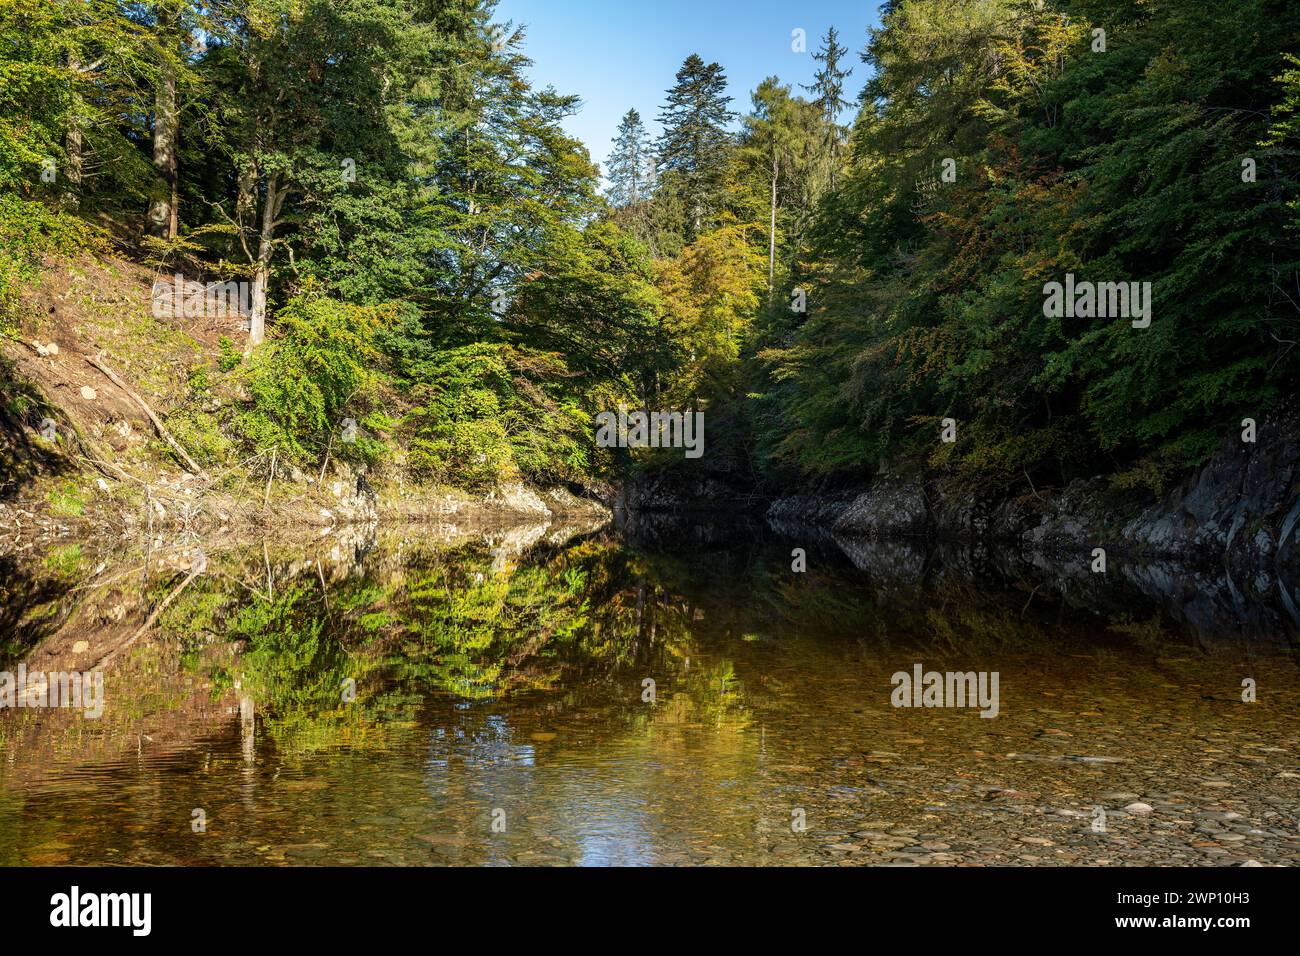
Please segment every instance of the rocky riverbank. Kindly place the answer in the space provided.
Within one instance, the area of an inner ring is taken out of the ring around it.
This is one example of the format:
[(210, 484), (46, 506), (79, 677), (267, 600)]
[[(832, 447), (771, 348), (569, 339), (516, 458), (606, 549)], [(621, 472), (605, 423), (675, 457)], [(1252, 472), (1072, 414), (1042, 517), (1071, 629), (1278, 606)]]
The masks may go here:
[(609, 519), (610, 509), (591, 492), (580, 496), (562, 487), (539, 489), (517, 482), (477, 495), (454, 489), (410, 485), (390, 480), (371, 487), (364, 474), (336, 461), (318, 476), (288, 468), (274, 481), (249, 481), (247, 476), (195, 476), (185, 472), (131, 473), (119, 468), (120, 477), (81, 472), (34, 480), (21, 496), (0, 503), (0, 555), (35, 550), (62, 540), (103, 541), (238, 534), (264, 534), (275, 530), (316, 529), (321, 533), (353, 527), (441, 523)]
[(1159, 498), (1115, 491), (1106, 478), (1075, 481), (1061, 489), (1032, 489), (1014, 497), (981, 496), (924, 475), (884, 474), (860, 491), (777, 498), (767, 508), (768, 520), (826, 528), (842, 536), (881, 538), (923, 536), (944, 540), (997, 542), (1033, 554), (1090, 562), (1094, 549), (1147, 560), (1173, 559), (1195, 567), (1226, 566), (1260, 590), (1268, 590), (1279, 573), (1300, 571), (1300, 441), (1297, 432), (1274, 423), (1261, 426), (1257, 442), (1227, 441), (1212, 460), (1191, 477)]

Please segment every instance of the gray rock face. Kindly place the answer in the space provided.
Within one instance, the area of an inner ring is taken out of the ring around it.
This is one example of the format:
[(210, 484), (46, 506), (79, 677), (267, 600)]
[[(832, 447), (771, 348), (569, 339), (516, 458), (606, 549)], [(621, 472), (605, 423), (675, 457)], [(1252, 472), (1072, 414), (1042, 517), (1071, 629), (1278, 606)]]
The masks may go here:
[(362, 474), (344, 462), (334, 462), (331, 467), (331, 476), (326, 478), (325, 485), (333, 500), (330, 509), (332, 521), (338, 521), (342, 523), (362, 524), (376, 521), (378, 516), (376, 500), (373, 492), (369, 493)]
[(745, 498), (720, 478), (704, 473), (696, 473), (688, 471), (666, 472), (643, 476), (623, 487), (616, 503), (616, 509), (638, 512), (662, 512), (707, 511), (721, 506), (734, 505)]
[(1165, 555), (1195, 552), (1228, 557), (1235, 566), (1252, 567), (1271, 562), (1272, 558), (1294, 557), (1300, 501), (1297, 473), (1300, 462), (1300, 442), (1281, 433), (1276, 423), (1261, 426), (1256, 444), (1244, 444), (1237, 440), (1226, 441), (1219, 454), (1187, 483), (1125, 524), (1121, 536), (1125, 543), (1144, 551)]
[(1148, 560), (1172, 557), (1190, 566), (1226, 565), (1257, 591), (1270, 590), (1283, 571), (1300, 572), (1300, 437), (1300, 429), (1267, 423), (1259, 429), (1257, 443), (1245, 444), (1233, 435), (1207, 465), (1159, 501), (1114, 491), (1104, 477), (1074, 482), (1058, 492), (1032, 491), (1013, 498), (993, 499), (947, 489), (922, 477), (882, 476), (845, 505), (845, 497), (800, 496), (778, 499), (768, 509), (769, 520), (831, 527), (837, 535), (876, 537), (919, 535), (962, 541), (997, 541), (1063, 559), (1084, 561), (1097, 546), (1114, 555), (1136, 555)]
[(487, 495), (489, 501), (496, 501), (510, 510), (526, 514), (533, 514), (542, 517), (550, 517), (552, 513), (540, 496), (529, 487), (521, 483), (515, 483), (502, 486)]
[(930, 511), (921, 481), (891, 476), (884, 476), (853, 501), (834, 522), (833, 528), (836, 533), (870, 536), (923, 535), (931, 530)]

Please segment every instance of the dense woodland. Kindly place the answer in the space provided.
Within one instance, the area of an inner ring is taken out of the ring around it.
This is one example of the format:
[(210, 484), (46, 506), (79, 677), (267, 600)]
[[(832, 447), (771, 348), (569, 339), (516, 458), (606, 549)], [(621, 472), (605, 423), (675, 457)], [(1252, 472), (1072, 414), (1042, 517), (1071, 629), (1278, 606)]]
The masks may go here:
[[(573, 95), (530, 86), (525, 32), (479, 0), (0, 0), (0, 326), (14, 335), (24, 322), (19, 295), (51, 255), (119, 255), (209, 281), (244, 280), (253, 288), (249, 331), (191, 377), (196, 391), (231, 398), (168, 410), (188, 435), (211, 435), (196, 453), (227, 461), (270, 447), (304, 467), (337, 453), (434, 482), (481, 489), (507, 480), (580, 481), (633, 468), (703, 468), (764, 489), (864, 481), (881, 468), (917, 463), (995, 489), (1108, 473), (1120, 487), (1158, 490), (1200, 462), (1247, 417), (1264, 420), (1288, 399), (1300, 369), (1300, 58), (1300, 4), (1276, 0), (893, 0), (870, 36), (810, 38), (806, 76), (771, 77), (746, 96), (729, 88), (725, 66), (692, 54), (666, 82), (664, 102), (631, 104), (602, 169), (562, 123), (580, 104)], [(593, 415), (617, 407), (704, 410), (707, 453), (699, 463), (665, 451), (617, 455), (594, 446)], [(1153, 322), (1044, 315), (1044, 285), (1069, 274), (1084, 282), (1151, 282)], [(361, 422), (361, 439), (341, 449), (332, 439), (346, 416)], [(938, 441), (943, 418), (958, 422), (957, 442)], [(848, 100), (849, 77), (867, 82), (858, 102)], [(642, 116), (654, 114), (664, 131), (651, 140)]]

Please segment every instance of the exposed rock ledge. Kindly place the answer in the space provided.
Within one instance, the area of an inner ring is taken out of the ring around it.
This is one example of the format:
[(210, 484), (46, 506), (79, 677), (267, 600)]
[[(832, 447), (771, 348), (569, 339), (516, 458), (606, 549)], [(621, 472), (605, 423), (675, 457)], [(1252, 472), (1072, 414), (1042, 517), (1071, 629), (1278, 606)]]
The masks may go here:
[(946, 491), (935, 479), (885, 474), (861, 493), (780, 498), (766, 512), (770, 521), (799, 522), (831, 529), (838, 535), (881, 537), (922, 535), (941, 539), (998, 541), (1015, 544), (1029, 551), (1055, 555), (1089, 553), (1095, 548), (1150, 558), (1166, 557), (1197, 565), (1225, 562), (1242, 572), (1267, 573), (1273, 569), (1300, 570), (1300, 444), (1295, 431), (1268, 424), (1261, 426), (1256, 444), (1228, 441), (1203, 469), (1158, 501), (1113, 492), (1105, 478), (1076, 481), (1058, 492), (1036, 491), (1002, 501)]

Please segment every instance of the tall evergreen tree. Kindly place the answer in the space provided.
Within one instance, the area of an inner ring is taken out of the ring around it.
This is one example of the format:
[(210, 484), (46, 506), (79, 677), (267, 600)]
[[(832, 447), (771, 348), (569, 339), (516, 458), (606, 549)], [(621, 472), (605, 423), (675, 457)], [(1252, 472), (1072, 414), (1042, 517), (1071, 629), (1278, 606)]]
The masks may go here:
[(752, 94), (753, 114), (746, 116), (741, 145), (741, 158), (746, 174), (754, 175), (750, 168), (762, 169), (762, 176), (766, 179), (768, 234), (768, 295), (774, 291), (776, 257), (779, 195), (791, 173), (797, 154), (798, 137), (802, 131), (799, 124), (799, 109), (808, 105), (792, 99), (789, 87), (781, 85), (777, 77), (767, 77)]
[(823, 39), (821, 47), (813, 59), (822, 64), (822, 68), (815, 72), (815, 83), (803, 88), (816, 96), (815, 102), (821, 113), (825, 127), (824, 143), (830, 167), (830, 177), (833, 184), (844, 134), (838, 119), (840, 112), (850, 104), (843, 96), (844, 80), (852, 74), (852, 69), (842, 69), (839, 63), (848, 52), (847, 48), (839, 44), (837, 30), (832, 25)]
[(667, 92), (667, 103), (659, 117), (664, 129), (657, 143), (659, 168), (673, 179), (673, 189), (682, 192), (687, 216), (688, 237), (698, 236), (707, 226), (719, 203), (732, 139), (726, 125), (735, 117), (729, 107), (732, 98), (726, 95), (727, 79), (722, 67), (716, 63), (707, 64), (696, 54), (690, 54), (676, 74), (676, 85)]
[(646, 129), (638, 111), (631, 108), (621, 122), (607, 165), (606, 174), (609, 181), (608, 195), (611, 203), (619, 209), (635, 205), (648, 197), (650, 184), (650, 145)]

